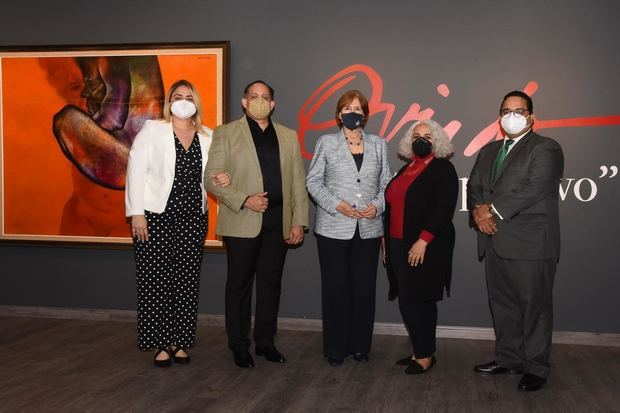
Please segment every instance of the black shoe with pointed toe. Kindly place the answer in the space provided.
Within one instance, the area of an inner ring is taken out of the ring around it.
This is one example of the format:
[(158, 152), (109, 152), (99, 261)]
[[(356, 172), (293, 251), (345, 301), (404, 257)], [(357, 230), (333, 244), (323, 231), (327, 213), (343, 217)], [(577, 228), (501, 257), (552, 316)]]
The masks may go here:
[(235, 365), (242, 368), (248, 368), (253, 367), (255, 366), (254, 361), (249, 351), (245, 350), (243, 351), (233, 351), (233, 356)]
[(275, 346), (271, 346), (263, 347), (256, 346), (255, 351), (256, 355), (260, 356), (264, 356), (268, 361), (282, 364), (286, 363), (286, 360), (282, 353), (277, 350)]
[(523, 391), (536, 391), (541, 389), (546, 383), (546, 379), (536, 375), (528, 373), (525, 373), (521, 379), (518, 385), (518, 390)]
[(425, 370), (422, 365), (421, 365), (415, 361), (412, 360), (412, 361), (405, 370), (405, 373), (411, 375), (422, 374), (426, 373), (433, 368), (433, 367), (436, 363), (436, 357), (432, 355), (430, 364)]
[(510, 369), (502, 366), (495, 361), (492, 361), (486, 364), (476, 365), (473, 370), (478, 373), (489, 375), (495, 375), (508, 373), (509, 374), (520, 374), (523, 372), (519, 370)]

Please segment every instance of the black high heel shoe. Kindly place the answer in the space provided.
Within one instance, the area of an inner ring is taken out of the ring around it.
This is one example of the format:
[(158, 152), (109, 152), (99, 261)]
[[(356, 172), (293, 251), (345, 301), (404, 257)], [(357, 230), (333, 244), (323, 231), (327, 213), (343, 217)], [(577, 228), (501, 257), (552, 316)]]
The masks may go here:
[(408, 366), (413, 362), (413, 357), (414, 356), (410, 355), (398, 360), (397, 360), (395, 364), (401, 366)]
[[(187, 352), (187, 350), (182, 347), (179, 346), (172, 350), (172, 359), (173, 357), (175, 363), (184, 364), (189, 364), (191, 359), (188, 353)], [(181, 357), (177, 356), (177, 353), (182, 350), (188, 355), (187, 356)]]
[[(171, 357), (170, 350), (167, 348), (159, 348), (154, 357), (154, 364), (158, 367), (170, 367), (172, 363), (172, 359)], [(157, 358), (162, 352), (167, 354), (169, 359), (159, 360)]]
[(405, 369), (405, 373), (407, 374), (414, 375), (427, 373), (436, 363), (436, 357), (433, 355), (431, 358), (429, 366), (425, 369), (422, 365), (414, 361)]

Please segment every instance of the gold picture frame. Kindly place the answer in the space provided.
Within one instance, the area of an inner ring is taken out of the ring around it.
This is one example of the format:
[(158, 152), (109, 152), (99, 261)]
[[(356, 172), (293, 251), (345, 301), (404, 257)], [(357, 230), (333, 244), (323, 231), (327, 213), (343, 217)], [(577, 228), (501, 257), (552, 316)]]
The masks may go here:
[[(85, 245), (129, 246), (132, 242), (124, 211), (124, 184), (127, 153), (136, 134), (146, 120), (161, 117), (165, 92), (177, 79), (187, 79), (197, 87), (202, 99), (204, 124), (211, 129), (227, 121), (229, 65), (229, 42), (197, 42), (191, 43), (105, 45), (90, 46), (14, 47), (0, 49), (0, 241)], [(215, 235), (217, 200), (209, 195), (209, 227), (204, 247), (220, 249), (223, 243)]]

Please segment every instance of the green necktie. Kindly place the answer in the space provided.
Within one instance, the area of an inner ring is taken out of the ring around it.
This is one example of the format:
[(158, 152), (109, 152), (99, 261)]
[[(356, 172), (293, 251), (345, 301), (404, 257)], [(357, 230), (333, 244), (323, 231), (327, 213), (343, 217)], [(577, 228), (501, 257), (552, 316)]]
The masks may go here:
[(492, 182), (495, 182), (496, 177), (503, 162), (508, 152), (510, 146), (514, 143), (514, 139), (507, 139), (499, 152), (494, 164), (492, 174)]

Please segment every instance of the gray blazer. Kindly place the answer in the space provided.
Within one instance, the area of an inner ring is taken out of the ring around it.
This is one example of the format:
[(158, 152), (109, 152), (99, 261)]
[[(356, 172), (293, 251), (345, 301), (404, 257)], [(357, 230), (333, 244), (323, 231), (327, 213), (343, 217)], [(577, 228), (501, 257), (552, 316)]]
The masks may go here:
[(319, 138), (306, 179), (306, 185), (309, 193), (317, 204), (314, 231), (319, 234), (331, 238), (344, 240), (353, 238), (358, 220), (343, 215), (335, 210), (342, 200), (361, 209), (371, 203), (377, 207), (377, 216), (374, 220), (363, 219), (359, 220), (359, 229), (361, 238), (366, 239), (383, 236), (382, 214), (385, 206), (384, 191), (391, 178), (386, 141), (377, 136), (362, 132), (364, 144), (364, 153), (362, 166), (359, 173), (344, 136), (342, 129), (339, 133), (324, 135)]
[(508, 154), (501, 166), (495, 183), (491, 182), (491, 172), (496, 157), (503, 143), (501, 140), (490, 143), (481, 149), (473, 168), (467, 184), (467, 200), (469, 211), (477, 204), (492, 203), (503, 219), (496, 218), (498, 232), (491, 236), (478, 232), (478, 255), (482, 257), (489, 242), (498, 256), (505, 259), (532, 260), (557, 259), (560, 254), (560, 232), (558, 204), (559, 191), (558, 186), (563, 173), (564, 158), (560, 145), (552, 139), (530, 132), (522, 138)]

